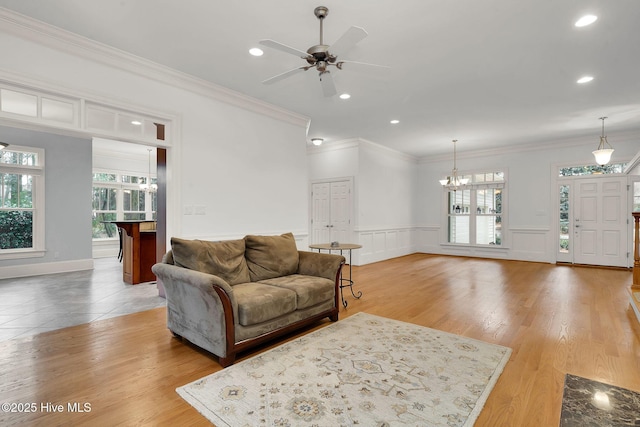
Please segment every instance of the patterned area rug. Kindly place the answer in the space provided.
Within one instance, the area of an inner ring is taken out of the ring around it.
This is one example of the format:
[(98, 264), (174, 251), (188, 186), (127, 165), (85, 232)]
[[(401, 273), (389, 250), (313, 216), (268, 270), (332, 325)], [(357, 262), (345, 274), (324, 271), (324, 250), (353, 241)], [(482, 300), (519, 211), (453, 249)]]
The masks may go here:
[(370, 426), (472, 426), (510, 356), (511, 349), (407, 323), (363, 313), (359, 313), (177, 389), (178, 393), (216, 426)]

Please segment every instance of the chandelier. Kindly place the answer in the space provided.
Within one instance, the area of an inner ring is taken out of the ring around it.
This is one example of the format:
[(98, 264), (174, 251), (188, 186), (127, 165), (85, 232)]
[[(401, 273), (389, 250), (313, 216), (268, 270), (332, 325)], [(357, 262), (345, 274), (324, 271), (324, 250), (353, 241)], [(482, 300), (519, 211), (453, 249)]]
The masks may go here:
[(467, 184), (469, 180), (466, 178), (462, 178), (458, 177), (458, 170), (456, 164), (456, 144), (457, 140), (453, 139), (454, 149), (454, 155), (453, 157), (454, 161), (451, 176), (449, 176), (445, 179), (439, 181), (442, 186), (451, 190), (456, 191), (459, 187)]
[(157, 191), (157, 184), (152, 184), (151, 181), (151, 153), (152, 149), (147, 149), (148, 151), (148, 174), (146, 178), (146, 182), (139, 185), (140, 189), (140, 190), (148, 192), (153, 192)]
[[(603, 166), (609, 163), (612, 154), (614, 150), (610, 144), (608, 143), (607, 138), (604, 134), (604, 120), (608, 117), (600, 117), (600, 120), (602, 120), (602, 134), (600, 138), (600, 142), (598, 148), (591, 153), (595, 156), (596, 163)], [(607, 146), (609, 148), (604, 148)]]

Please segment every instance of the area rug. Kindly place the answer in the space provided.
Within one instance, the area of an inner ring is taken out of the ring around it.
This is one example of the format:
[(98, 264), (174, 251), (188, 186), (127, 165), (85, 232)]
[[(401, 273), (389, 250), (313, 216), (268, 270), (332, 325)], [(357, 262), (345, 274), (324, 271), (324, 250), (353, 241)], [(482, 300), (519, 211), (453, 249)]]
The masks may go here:
[(622, 427), (626, 426), (633, 427), (640, 426), (640, 393), (578, 376), (567, 374), (565, 378), (561, 416), (560, 427), (607, 426)]
[(177, 389), (180, 395), (216, 426), (328, 426), (472, 426), (510, 356), (512, 349), (416, 325), (363, 313), (349, 317)]

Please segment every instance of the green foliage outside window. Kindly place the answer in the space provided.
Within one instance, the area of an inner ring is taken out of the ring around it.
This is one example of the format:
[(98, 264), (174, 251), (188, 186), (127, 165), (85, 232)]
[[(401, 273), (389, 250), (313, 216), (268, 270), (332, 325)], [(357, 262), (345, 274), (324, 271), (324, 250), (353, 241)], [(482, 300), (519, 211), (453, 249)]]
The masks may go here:
[(0, 197), (0, 237), (0, 249), (16, 249), (31, 248), (33, 245), (33, 213), (30, 209), (33, 207), (32, 192), (32, 176), (28, 175), (2, 173), (0, 176), (0, 186), (1, 190)]
[(600, 165), (590, 165), (578, 166), (572, 167), (560, 168), (559, 172), (559, 176), (563, 177), (570, 176), (592, 175), (595, 174), (618, 174), (623, 172), (625, 165), (624, 163), (618, 163), (614, 164), (610, 164), (602, 166)]
[(0, 249), (14, 249), (31, 248), (33, 245), (33, 213), (30, 211), (21, 211), (15, 210), (13, 211), (0, 211)]

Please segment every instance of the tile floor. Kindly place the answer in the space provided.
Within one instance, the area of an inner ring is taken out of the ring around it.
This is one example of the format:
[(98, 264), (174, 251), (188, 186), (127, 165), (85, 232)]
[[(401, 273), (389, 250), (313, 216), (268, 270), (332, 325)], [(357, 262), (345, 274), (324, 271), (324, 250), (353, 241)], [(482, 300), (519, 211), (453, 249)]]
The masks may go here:
[(159, 297), (155, 283), (128, 285), (122, 281), (122, 268), (117, 259), (113, 258), (94, 259), (94, 270), (12, 279), (0, 279), (0, 341), (21, 337), (25, 337), (48, 331), (160, 307), (166, 306), (165, 298)]

